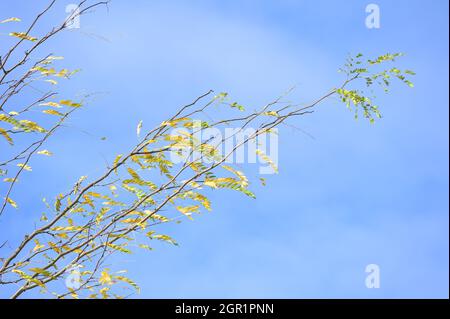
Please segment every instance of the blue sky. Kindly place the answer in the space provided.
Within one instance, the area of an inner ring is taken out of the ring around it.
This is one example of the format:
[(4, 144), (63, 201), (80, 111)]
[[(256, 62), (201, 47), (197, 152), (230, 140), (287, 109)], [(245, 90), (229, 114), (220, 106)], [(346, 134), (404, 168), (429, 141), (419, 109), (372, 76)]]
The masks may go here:
[[(342, 76), (336, 72), (348, 54), (361, 52), (370, 57), (389, 52), (404, 52), (406, 56), (397, 65), (416, 70), (415, 89), (396, 84), (392, 93), (377, 99), (384, 117), (374, 125), (355, 120), (345, 106), (333, 100), (321, 105), (316, 113), (291, 122), (315, 138), (287, 127), (280, 129), (279, 164), (280, 174), (267, 177), (267, 187), (255, 186), (256, 200), (230, 192), (213, 194), (214, 211), (166, 230), (180, 242), (180, 247), (161, 245), (151, 253), (140, 252), (120, 261), (142, 288), (140, 297), (259, 298), (449, 298), (448, 107), (448, 1), (376, 1), (381, 10), (381, 29), (367, 29), (365, 8), (369, 1), (354, 0), (348, 1), (189, 1), (127, 1), (113, 0), (109, 7), (81, 18), (81, 29), (63, 33), (49, 45), (48, 51), (65, 57), (64, 66), (83, 70), (62, 88), (63, 95), (75, 96), (81, 92), (99, 92), (96, 100), (72, 119), (69, 127), (55, 136), (47, 146), (56, 154), (53, 158), (32, 163), (34, 173), (20, 181), (29, 184), (14, 196), (22, 203), (21, 211), (4, 219), (0, 229), (3, 237), (21, 236), (22, 230), (14, 223), (30, 226), (43, 208), (39, 201), (43, 197), (51, 198), (67, 188), (82, 175), (95, 176), (103, 171), (105, 160), (111, 162), (115, 154), (128, 150), (136, 142), (135, 125), (142, 119), (147, 129), (159, 123), (183, 105), (207, 90), (226, 91), (242, 104), (253, 107), (272, 100), (291, 86), (297, 86), (290, 99), (304, 104), (339, 84)], [(42, 8), (25, 0), (8, 1), (0, 3), (0, 17), (19, 16), (25, 21)], [(381, 272), (381, 289), (365, 288), (365, 266), (372, 263), (379, 264)], [(61, 1), (47, 22), (64, 20), (66, 2)]]

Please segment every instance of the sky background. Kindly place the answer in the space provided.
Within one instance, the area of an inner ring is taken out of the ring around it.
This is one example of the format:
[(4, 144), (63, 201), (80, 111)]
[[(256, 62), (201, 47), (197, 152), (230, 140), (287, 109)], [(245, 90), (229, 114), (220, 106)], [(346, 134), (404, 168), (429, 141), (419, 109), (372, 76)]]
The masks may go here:
[[(257, 200), (232, 192), (216, 192), (213, 196), (213, 212), (168, 228), (166, 232), (176, 238), (181, 246), (158, 245), (153, 252), (139, 252), (113, 262), (129, 270), (129, 276), (142, 286), (142, 298), (449, 298), (449, 284), (448, 59), (448, 2), (444, 0), (422, 1), (374, 1), (381, 8), (381, 29), (368, 29), (365, 25), (367, 0), (305, 1), (299, 0), (263, 1), (132, 1), (112, 0), (108, 10), (102, 9), (81, 18), (81, 28), (63, 33), (49, 44), (46, 51), (65, 56), (64, 67), (83, 69), (77, 76), (62, 86), (60, 92), (72, 98), (83, 92), (98, 92), (97, 97), (88, 107), (74, 115), (69, 126), (54, 136), (46, 147), (56, 154), (50, 159), (32, 161), (33, 173), (21, 178), (24, 186), (13, 196), (22, 205), (19, 212), (10, 211), (0, 226), (1, 238), (19, 238), (43, 210), (42, 197), (51, 198), (69, 187), (82, 175), (98, 176), (116, 154), (130, 149), (136, 141), (136, 124), (142, 119), (147, 130), (161, 122), (183, 105), (210, 89), (229, 92), (233, 99), (252, 109), (272, 100), (292, 86), (296, 87), (289, 99), (302, 103), (310, 102), (341, 82), (343, 76), (337, 72), (349, 53), (376, 56), (389, 52), (403, 52), (407, 55), (398, 62), (398, 67), (416, 71), (415, 89), (395, 84), (392, 94), (379, 96), (378, 102), (384, 118), (373, 126), (361, 119), (355, 122), (351, 113), (335, 99), (322, 104), (314, 114), (290, 122), (307, 133), (287, 127), (281, 128), (279, 139), (279, 174), (267, 176), (267, 187), (253, 186)], [(23, 28), (47, 1), (1, 0), (0, 17), (21, 16)], [(365, 266), (373, 263), (379, 265), (381, 272), (381, 288), (368, 290), (365, 285)], [(64, 20), (67, 1), (60, 1), (36, 35), (47, 25)], [(7, 297), (10, 291), (2, 290), (0, 297)], [(1, 53), (5, 50), (4, 40), (0, 40)]]

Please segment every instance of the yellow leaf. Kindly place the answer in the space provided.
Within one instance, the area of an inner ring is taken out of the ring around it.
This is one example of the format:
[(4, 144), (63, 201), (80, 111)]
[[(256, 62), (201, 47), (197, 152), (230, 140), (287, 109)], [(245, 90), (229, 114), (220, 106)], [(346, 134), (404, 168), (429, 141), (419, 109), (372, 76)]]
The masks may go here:
[(64, 239), (67, 239), (68, 237), (69, 236), (65, 233), (57, 233), (56, 236), (58, 236)]
[(35, 273), (45, 275), (43, 276), (50, 277), (51, 275), (52, 274), (48, 271), (41, 268), (37, 268), (38, 267), (34, 268), (30, 268), (29, 270)]
[(135, 288), (138, 293), (140, 292), (140, 288), (139, 287), (135, 282), (128, 278), (123, 276), (114, 276), (115, 279), (125, 282), (129, 284), (133, 287)]
[(110, 275), (107, 270), (103, 270), (99, 279), (99, 283), (104, 284), (112, 284), (112, 279)]
[(272, 161), (270, 157), (265, 154), (262, 150), (258, 149), (257, 148), (256, 153), (260, 158), (263, 161), (269, 164), (269, 165), (273, 170), (276, 173), (278, 173), (278, 168), (274, 162)]
[(175, 127), (177, 123), (185, 121), (189, 121), (191, 119), (189, 118), (184, 117), (184, 118), (175, 119), (170, 121), (165, 121), (161, 123), (161, 126), (170, 126)]
[(61, 100), (59, 103), (63, 105), (69, 106), (72, 107), (80, 107), (83, 105), (80, 103), (75, 103), (70, 100)]
[(53, 153), (47, 150), (40, 150), (42, 151), (38, 151), (37, 154), (42, 155), (50, 156), (54, 154)]
[(266, 111), (268, 112), (264, 112), (263, 114), (269, 116), (273, 116), (277, 117), (280, 115), (275, 111)]
[(71, 294), (72, 298), (77, 299), (79, 299), (79, 297), (77, 293), (75, 292), (71, 292)]
[(262, 185), (262, 186), (266, 186), (266, 179), (261, 177), (259, 178)]
[(96, 223), (97, 225), (101, 223), (103, 216), (112, 208), (108, 207), (103, 207), (100, 211), (96, 218)]
[(143, 121), (142, 120), (138, 123), (137, 128), (137, 134), (138, 138), (140, 137), (140, 133), (142, 128)]
[(47, 103), (42, 103), (38, 105), (45, 106), (50, 106), (58, 108), (61, 108), (60, 104), (59, 104), (55, 102), (45, 102)]
[(138, 246), (143, 249), (152, 250), (153, 250), (149, 245), (145, 244), (139, 244)]
[(13, 145), (14, 144), (12, 139), (6, 131), (7, 130), (5, 130), (1, 128), (0, 129), (0, 135), (1, 135), (7, 140), (10, 145)]
[(65, 226), (67, 227), (59, 226), (55, 226), (57, 227), (52, 227), (51, 230), (56, 231), (74, 231), (81, 230), (84, 228), (81, 226)]
[(56, 85), (58, 82), (57, 81), (52, 79), (47, 79), (49, 80), (45, 80), (45, 81), (50, 83), (54, 85)]
[(151, 236), (151, 238), (163, 241), (165, 241), (176, 246), (178, 246), (178, 244), (174, 239), (167, 235), (159, 234)]
[(120, 221), (123, 223), (131, 224), (135, 224), (138, 223), (142, 221), (142, 219), (138, 218), (127, 218)]
[(128, 173), (133, 177), (133, 180), (137, 181), (141, 181), (141, 179), (139, 175), (131, 168), (127, 168)]
[(63, 116), (65, 115), (55, 110), (49, 109), (47, 110), (41, 111), (46, 114), (59, 116)]
[(182, 213), (183, 214), (188, 216), (192, 214), (192, 212), (198, 212), (199, 206), (197, 205), (193, 206), (188, 206), (184, 207), (180, 206), (176, 206), (176, 209)]
[(55, 76), (60, 77), (67, 77), (68, 73), (69, 75), (69, 70), (65, 69), (62, 69), (62, 70), (58, 72)]
[(246, 176), (240, 171), (236, 170), (233, 168), (227, 165), (222, 165), (223, 168), (235, 174), (241, 181), (241, 186), (246, 187), (249, 185), (248, 180)]
[(12, 17), (1, 21), (0, 22), (0, 23), (15, 22), (20, 22), (21, 20), (20, 18)]
[(23, 168), (23, 169), (28, 171), (32, 171), (32, 168), (29, 166), (25, 164), (21, 163), (20, 163), (18, 164), (17, 165), (17, 166)]
[(17, 209), (18, 207), (17, 203), (13, 200), (10, 198), (8, 197), (4, 199), (13, 207)]
[(217, 185), (214, 181), (210, 180), (206, 180), (204, 183), (204, 185), (209, 186), (213, 188), (217, 188)]
[(122, 156), (122, 154), (118, 154), (120, 155), (117, 155), (113, 163), (114, 171), (117, 175), (117, 166)]
[(58, 211), (59, 213), (61, 206), (61, 195), (60, 195), (56, 198), (55, 203), (55, 207), (56, 211)]
[(46, 76), (53, 75), (56, 73), (56, 70), (53, 68), (48, 69), (40, 66), (36, 66), (29, 70), (32, 71), (39, 71), (41, 74), (42, 75)]
[[(61, 249), (54, 243), (52, 242), (48, 242), (49, 246), (57, 253), (59, 254), (61, 253)], [(59, 235), (58, 233), (57, 235)]]
[(38, 40), (36, 39), (38, 38), (30, 36), (23, 32), (12, 32), (8, 35), (20, 38), (26, 40), (34, 42)]
[(98, 193), (94, 192), (88, 192), (87, 195), (97, 198), (104, 198), (104, 196)]
[(109, 247), (110, 247), (118, 251), (126, 253), (131, 253), (131, 251), (119, 245), (117, 245), (110, 243), (105, 244)]
[(32, 282), (38, 285), (43, 288), (46, 288), (44, 284), (39, 280), (36, 278), (34, 278), (22, 271), (17, 269), (13, 269), (12, 272), (16, 273), (22, 277), (24, 279), (30, 282)]
[(109, 297), (110, 296), (106, 293), (110, 290), (109, 289), (108, 287), (105, 287), (101, 289), (100, 288), (99, 292), (102, 296), (103, 299), (105, 299)]
[(32, 121), (28, 120), (20, 120), (19, 122), (21, 126), (25, 127), (26, 129), (27, 130), (39, 132), (43, 133), (47, 131), (46, 130), (38, 125), (38, 124)]
[(50, 56), (45, 59), (47, 60), (61, 60), (65, 58), (61, 56), (60, 56)]
[(41, 249), (45, 247), (45, 245), (40, 244), (39, 240), (35, 239), (34, 241), (36, 245), (33, 249), (33, 252)]

